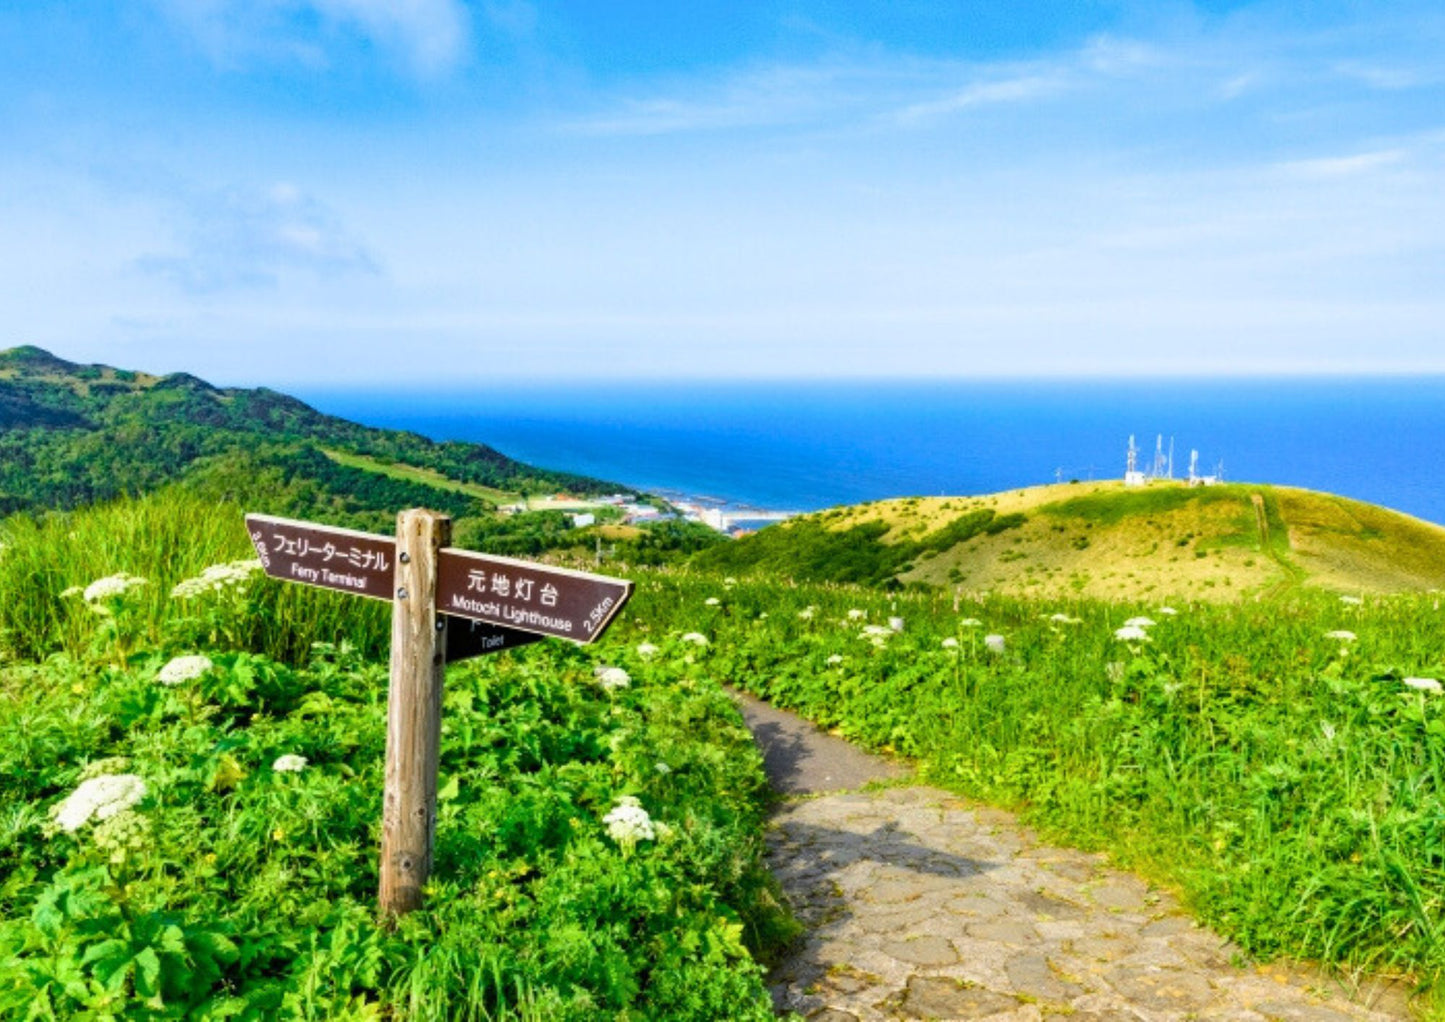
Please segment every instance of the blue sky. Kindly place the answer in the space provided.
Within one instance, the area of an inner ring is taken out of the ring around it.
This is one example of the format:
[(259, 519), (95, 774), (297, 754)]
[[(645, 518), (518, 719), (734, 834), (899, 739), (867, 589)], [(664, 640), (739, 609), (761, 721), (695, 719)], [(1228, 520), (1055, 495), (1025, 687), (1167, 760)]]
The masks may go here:
[(1437, 3), (836, 3), (716, 4), (463, 2), (459, 0), (139, 0), (75, 4), (19, 1), (0, 10), (0, 344), (36, 343), (71, 359), (196, 374), (222, 383), (314, 386), (569, 377), (945, 376), (1445, 372), (1445, 10)]

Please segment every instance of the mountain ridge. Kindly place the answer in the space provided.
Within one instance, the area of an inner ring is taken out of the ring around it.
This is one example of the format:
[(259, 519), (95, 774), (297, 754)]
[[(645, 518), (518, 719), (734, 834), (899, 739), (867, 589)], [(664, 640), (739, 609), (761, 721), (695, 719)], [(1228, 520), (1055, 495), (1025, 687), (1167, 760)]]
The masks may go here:
[[(222, 388), (185, 372), (162, 375), (66, 360), (38, 347), (26, 345), (0, 351), (0, 513), (72, 507), (125, 494), (136, 495), (179, 481), (230, 493), (266, 490), (247, 483), (247, 477), (279, 479), (294, 492), (283, 511), (304, 510), (357, 525), (408, 503), (427, 504), (459, 515), (493, 511), (493, 504), (463, 491), (468, 487), (488, 487), (502, 494), (563, 490), (583, 494), (609, 493), (622, 487), (589, 477), (525, 465), (483, 444), (432, 440), (413, 432), (374, 428), (320, 412), (298, 399), (268, 388)], [(327, 451), (359, 456), (383, 464), (405, 464), (440, 475), (442, 483), (403, 480), (335, 462)]]

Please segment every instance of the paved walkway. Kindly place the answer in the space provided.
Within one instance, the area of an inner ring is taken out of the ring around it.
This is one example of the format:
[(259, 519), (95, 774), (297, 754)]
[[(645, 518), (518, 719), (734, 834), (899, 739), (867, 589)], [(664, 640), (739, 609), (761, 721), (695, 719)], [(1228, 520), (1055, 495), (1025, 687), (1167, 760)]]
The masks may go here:
[(758, 736), (776, 789), (794, 795), (777, 811), (770, 835), (770, 864), (808, 932), (770, 977), (776, 1005), (819, 1022), (896, 1019), (1040, 1020), (1056, 1015), (1071, 1022), (1171, 1022), (1189, 1019), (1307, 1022), (1408, 1018), (1406, 991), (1388, 985), (1359, 991), (1352, 1003), (1334, 981), (1303, 969), (1241, 965), (1237, 949), (1191, 920), (1170, 895), (1107, 865), (1104, 857), (1041, 844), (1008, 813), (974, 805), (937, 789), (914, 784), (847, 792), (870, 780), (898, 778), (902, 768), (865, 753), (795, 717), (739, 695), (745, 715)]

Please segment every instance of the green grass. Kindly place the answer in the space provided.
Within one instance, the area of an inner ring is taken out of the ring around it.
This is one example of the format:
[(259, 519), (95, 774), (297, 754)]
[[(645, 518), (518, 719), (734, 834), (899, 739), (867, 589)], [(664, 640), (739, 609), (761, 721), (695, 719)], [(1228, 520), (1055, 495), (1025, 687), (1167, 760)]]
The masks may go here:
[[(377, 855), (386, 723), (386, 605), (264, 579), (183, 600), (169, 594), (175, 581), (248, 551), (237, 509), (175, 492), (81, 511), (4, 522), (0, 568), (0, 771), (7, 799), (0, 809), (0, 1017), (34, 1019), (594, 1020), (598, 1018), (771, 1019), (759, 961), (793, 932), (762, 862), (766, 789), (758, 751), (697, 647), (673, 640), (646, 658), (620, 637), (587, 650), (552, 642), (447, 668), (435, 866), (425, 908), (390, 928), (376, 922)], [(108, 821), (61, 830), (50, 815), (89, 775), (137, 775), (145, 797)], [(628, 845), (611, 836), (603, 818), (625, 797), (636, 798), (658, 826), (653, 837)], [(124, 570), (148, 582), (94, 606), (61, 590)], [(160, 682), (161, 669), (177, 654), (206, 654), (212, 668), (174, 686)], [(594, 678), (601, 664), (625, 668), (631, 683), (609, 693)], [(297, 774), (273, 769), (283, 754), (308, 760)]]
[(362, 455), (322, 447), (322, 452), (330, 459), (340, 465), (380, 474), (392, 478), (421, 484), (448, 491), (460, 493), (496, 504), (514, 503), (520, 499), (519, 494), (477, 484), (461, 482), (450, 478), (435, 470), (394, 462), (388, 463)]
[[(1148, 606), (988, 599), (980, 603), (931, 595), (745, 581), (732, 588), (696, 576), (644, 585), (632, 612), (661, 630), (700, 626), (711, 637), (718, 676), (869, 746), (919, 757), (926, 779), (986, 801), (1016, 808), (1055, 840), (1111, 852), (1115, 860), (1179, 889), (1197, 913), (1253, 954), (1320, 960), (1342, 970), (1409, 975), (1433, 989), (1445, 974), (1445, 805), (1445, 698), (1407, 687), (1404, 677), (1445, 678), (1445, 616), (1435, 595), (1379, 599), (1357, 608), (1329, 595), (1298, 593), (1270, 604), (1184, 606), (1171, 618)], [(906, 619), (905, 631), (875, 648), (845, 616), (856, 607), (873, 623), (895, 614)], [(1142, 611), (1157, 619), (1151, 642), (1132, 648), (1112, 636), (1125, 617)], [(986, 630), (1006, 637), (1004, 656), (986, 653), (981, 640)], [(1354, 644), (1325, 638), (1335, 628), (1357, 633)], [(1056, 612), (1083, 619), (1077, 626), (1048, 620)], [(701, 605), (708, 594), (723, 598), (718, 609)], [(941, 645), (946, 637), (961, 643), (956, 653)]]
[(1167, 513), (1193, 505), (1199, 506), (1228, 501), (1242, 501), (1248, 504), (1248, 488), (1231, 485), (1194, 489), (1177, 486), (1155, 486), (1085, 495), (1044, 505), (1039, 513), (1057, 518), (1071, 518), (1103, 525), (1116, 525), (1128, 518)]

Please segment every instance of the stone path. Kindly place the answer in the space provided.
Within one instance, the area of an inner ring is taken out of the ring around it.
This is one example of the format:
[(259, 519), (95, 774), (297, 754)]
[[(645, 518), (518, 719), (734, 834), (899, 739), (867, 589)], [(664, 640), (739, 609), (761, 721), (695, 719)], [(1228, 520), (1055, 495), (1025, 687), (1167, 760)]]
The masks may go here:
[[(1406, 991), (1383, 983), (1356, 992), (1352, 1002), (1335, 981), (1300, 968), (1244, 965), (1237, 949), (1192, 921), (1169, 894), (1108, 866), (1103, 856), (1043, 845), (1008, 813), (974, 805), (937, 789), (914, 785), (796, 797), (781, 804), (770, 832), (770, 863), (807, 932), (770, 977), (776, 1005), (818, 1022), (897, 1019), (1042, 1020), (1056, 1015), (1072, 1022), (1167, 1022), (1190, 1019), (1307, 1022), (1409, 1018)], [(795, 717), (744, 705), (750, 723), (773, 725), (762, 737), (792, 752), (768, 763), (776, 786), (785, 791), (834, 789), (819, 764), (848, 764), (846, 784), (868, 774), (852, 757), (863, 754)], [(876, 776), (895, 776), (900, 768), (869, 756)]]

